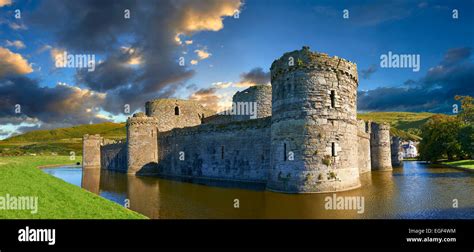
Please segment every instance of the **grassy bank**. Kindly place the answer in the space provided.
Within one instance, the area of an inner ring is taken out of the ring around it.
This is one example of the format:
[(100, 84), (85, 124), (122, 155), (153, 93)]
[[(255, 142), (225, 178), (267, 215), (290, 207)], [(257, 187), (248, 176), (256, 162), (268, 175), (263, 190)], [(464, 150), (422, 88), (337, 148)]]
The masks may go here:
[(442, 163), (443, 165), (447, 165), (453, 167), (457, 167), (462, 168), (469, 169), (473, 171), (474, 171), (474, 160), (461, 160), (461, 161), (443, 162)]
[(144, 216), (129, 210), (117, 204), (107, 200), (76, 186), (63, 181), (45, 173), (36, 167), (57, 164), (74, 164), (82, 161), (79, 157), (72, 161), (66, 156), (19, 156), (17, 157), (0, 157), (0, 197), (4, 197), (8, 194), (11, 196), (21, 196), (38, 197), (38, 211), (35, 215), (28, 210), (4, 210), (0, 209), (0, 218), (5, 219), (96, 219), (130, 219), (145, 218)]
[(78, 125), (67, 128), (60, 128), (49, 130), (38, 130), (30, 131), (20, 135), (10, 137), (10, 138), (0, 141), (0, 156), (43, 155), (51, 155), (54, 153), (58, 155), (69, 155), (72, 150), (77, 156), (82, 155), (82, 138), (84, 134), (98, 134), (108, 139), (121, 140), (126, 137), (125, 123), (120, 123), (104, 122), (106, 123), (94, 124)]

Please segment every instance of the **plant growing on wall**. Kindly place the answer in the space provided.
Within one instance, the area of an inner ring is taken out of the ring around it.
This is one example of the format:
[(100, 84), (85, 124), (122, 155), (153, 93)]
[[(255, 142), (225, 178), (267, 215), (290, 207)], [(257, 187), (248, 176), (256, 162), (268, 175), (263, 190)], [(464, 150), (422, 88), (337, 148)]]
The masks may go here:
[(327, 166), (331, 166), (332, 164), (332, 157), (329, 155), (325, 155), (323, 159), (322, 160), (323, 164), (325, 164)]

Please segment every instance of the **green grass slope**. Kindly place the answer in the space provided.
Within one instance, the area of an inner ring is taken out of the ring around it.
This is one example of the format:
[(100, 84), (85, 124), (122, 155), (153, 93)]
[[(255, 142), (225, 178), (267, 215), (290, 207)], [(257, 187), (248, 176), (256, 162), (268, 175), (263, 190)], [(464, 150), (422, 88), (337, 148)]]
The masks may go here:
[(7, 194), (11, 196), (20, 197), (38, 197), (38, 212), (34, 214), (29, 210), (12, 210), (0, 209), (0, 219), (140, 219), (147, 218), (142, 215), (125, 208), (113, 202), (100, 197), (81, 188), (63, 181), (45, 173), (38, 168), (38, 166), (60, 164), (72, 164), (77, 161), (81, 161), (79, 156), (78, 160), (72, 161), (66, 156), (49, 156), (37, 157), (23, 156), (21, 157), (0, 157), (0, 197), (6, 197)]
[(398, 136), (406, 140), (413, 140), (417, 141), (421, 139), (419, 136), (411, 132), (421, 129), (421, 126), (425, 123), (435, 114), (431, 113), (424, 113), (402, 112), (372, 112), (368, 113), (364, 113), (358, 114), (358, 119), (375, 121), (379, 123), (382, 122), (388, 122), (391, 126), (391, 135)]
[(49, 155), (53, 154), (62, 155), (70, 155), (71, 150), (77, 155), (82, 155), (82, 136), (86, 134), (99, 134), (108, 139), (126, 139), (126, 134), (125, 123), (119, 123), (105, 122), (107, 123), (79, 125), (67, 128), (61, 128), (49, 130), (40, 130), (32, 131), (0, 141), (0, 156), (36, 155)]
[(406, 131), (411, 128), (419, 128), (431, 117), (436, 114), (432, 113), (424, 113), (402, 112), (370, 112), (368, 113), (362, 113), (357, 115), (359, 119), (367, 120), (371, 120), (377, 122), (388, 122), (392, 126), (397, 128), (397, 129)]
[(60, 141), (66, 139), (70, 139), (81, 138), (85, 134), (99, 134), (107, 138), (112, 139), (117, 139), (124, 138), (126, 133), (125, 127), (125, 123), (120, 123), (104, 122), (106, 123), (95, 124), (91, 124), (79, 125), (67, 128), (61, 128), (49, 130), (40, 130), (32, 131), (19, 135), (11, 137), (2, 141), (2, 142), (6, 143), (39, 142), (45, 142)]

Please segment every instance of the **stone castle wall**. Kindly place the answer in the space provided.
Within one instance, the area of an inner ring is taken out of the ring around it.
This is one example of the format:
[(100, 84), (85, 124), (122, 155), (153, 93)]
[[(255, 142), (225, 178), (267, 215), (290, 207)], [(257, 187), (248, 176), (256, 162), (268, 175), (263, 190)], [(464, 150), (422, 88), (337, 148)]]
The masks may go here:
[(160, 133), (158, 141), (159, 149), (159, 166), (155, 174), (166, 176), (186, 178), (253, 182), (262, 183), (266, 182), (270, 159), (270, 117), (265, 118), (219, 125), (211, 124), (181, 129), (175, 129), (168, 132)]
[(224, 124), (228, 123), (233, 122), (235, 121), (233, 116), (231, 115), (219, 114), (215, 114), (217, 115), (214, 115), (204, 118), (202, 121), (203, 124)]
[[(284, 54), (281, 58), (273, 62), (271, 69), (272, 97), (272, 124), (271, 129), (272, 161), (268, 186), (270, 190), (289, 192), (323, 192), (347, 190), (360, 186), (359, 173), (357, 162), (357, 143), (356, 101), (358, 81), (356, 65), (343, 59), (313, 52), (307, 47), (303, 49)], [(293, 155), (294, 159), (290, 159), (289, 155)]]
[(157, 119), (158, 129), (161, 132), (168, 131), (174, 128), (181, 128), (199, 125), (202, 123), (203, 118), (213, 115), (215, 112), (206, 108), (195, 101), (176, 99), (159, 99), (152, 101), (148, 101), (145, 105), (146, 115)]
[(111, 144), (103, 145), (100, 150), (101, 154), (101, 165), (102, 169), (111, 170), (121, 172), (127, 172), (127, 148), (126, 143), (113, 143)]
[(370, 142), (370, 122), (366, 122), (362, 120), (358, 120), (358, 163), (359, 173), (363, 173), (371, 171), (371, 163)]

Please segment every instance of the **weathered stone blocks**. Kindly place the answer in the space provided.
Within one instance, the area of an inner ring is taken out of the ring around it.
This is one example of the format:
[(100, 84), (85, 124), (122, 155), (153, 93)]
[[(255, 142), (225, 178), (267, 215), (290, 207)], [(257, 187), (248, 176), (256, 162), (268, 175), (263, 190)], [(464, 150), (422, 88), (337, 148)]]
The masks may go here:
[(305, 46), (302, 50), (287, 53), (273, 63), (271, 68), (272, 86), (271, 165), (267, 188), (277, 191), (298, 193), (313, 192), (326, 192), (352, 189), (360, 186), (359, 171), (357, 160), (358, 143), (356, 115), (357, 76), (356, 65), (340, 58), (331, 58), (326, 55), (312, 52)]
[(153, 117), (149, 117), (142, 113), (135, 114), (127, 120), (127, 173), (134, 174), (143, 170), (152, 169), (157, 165), (158, 159), (158, 146), (157, 142), (158, 130), (158, 120)]
[(102, 143), (103, 138), (99, 135), (89, 135), (87, 134), (83, 136), (83, 169), (100, 169), (101, 165), (101, 155), (100, 150)]
[(391, 153), (390, 145), (391, 147), (390, 138), (390, 125), (387, 123), (380, 123), (380, 124), (372, 122), (371, 125), (371, 141), (370, 139), (371, 162), (372, 170), (378, 170), (383, 171), (392, 170)]

